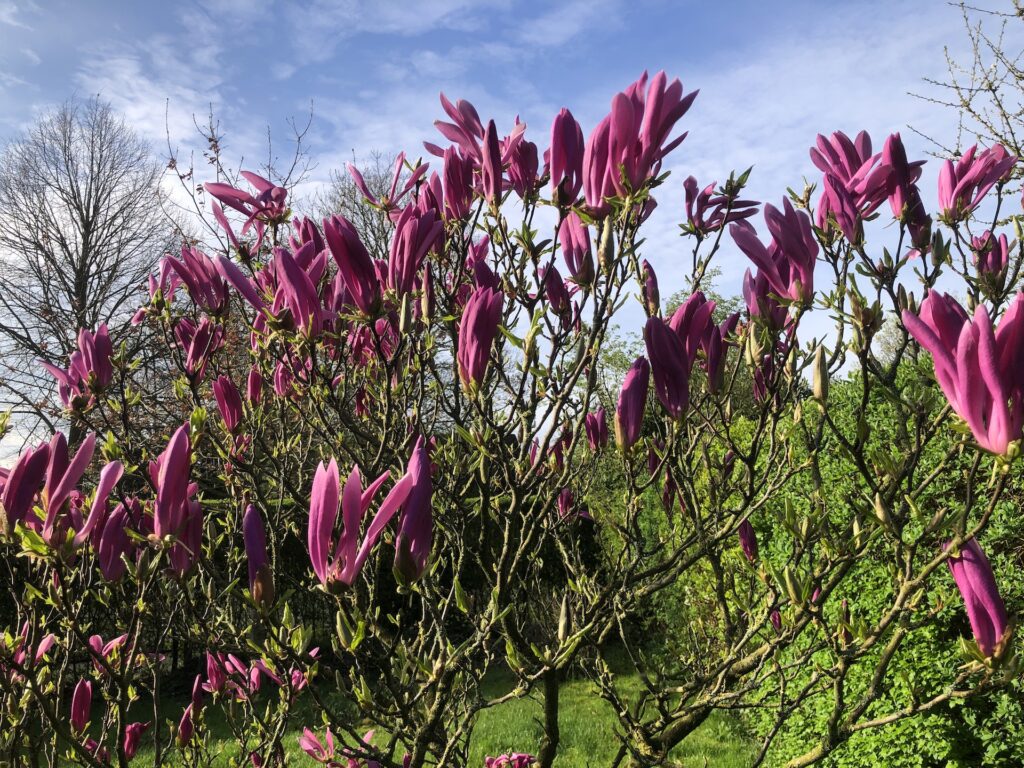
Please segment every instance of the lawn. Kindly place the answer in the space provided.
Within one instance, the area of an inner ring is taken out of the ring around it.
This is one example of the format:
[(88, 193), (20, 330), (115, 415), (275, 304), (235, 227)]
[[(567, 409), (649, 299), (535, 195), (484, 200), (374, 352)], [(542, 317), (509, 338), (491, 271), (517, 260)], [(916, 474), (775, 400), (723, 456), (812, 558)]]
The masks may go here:
[[(561, 745), (555, 765), (561, 768), (603, 768), (609, 766), (618, 748), (615, 732), (617, 723), (609, 705), (597, 696), (593, 685), (586, 679), (570, 679), (562, 686), (560, 723)], [(471, 745), (470, 767), (483, 766), (485, 756), (515, 751), (536, 751), (543, 734), (541, 723), (542, 701), (540, 696), (506, 703), (482, 713), (475, 728)], [(754, 750), (733, 719), (725, 714), (716, 714), (672, 753), (673, 759), (686, 766), (714, 766), (718, 768), (744, 768), (751, 764)], [(213, 765), (227, 765), (229, 758), (235, 751), (227, 736), (226, 728), (216, 709), (210, 709), (207, 722), (215, 743), (221, 733), (220, 759)], [(305, 766), (318, 765), (298, 748), (298, 737), (302, 730), (301, 717), (295, 717), (295, 729), (286, 738), (290, 765)], [(508, 682), (504, 676), (497, 675), (489, 683), (497, 692)], [(167, 719), (179, 715), (184, 703), (178, 702), (168, 709)], [(152, 759), (152, 751), (140, 751), (139, 760), (143, 764)], [(213, 746), (211, 751), (218, 754), (218, 746)], [(625, 678), (625, 686), (630, 686), (630, 678)], [(173, 754), (168, 764), (175, 765)], [(311, 715), (310, 723), (318, 721)]]

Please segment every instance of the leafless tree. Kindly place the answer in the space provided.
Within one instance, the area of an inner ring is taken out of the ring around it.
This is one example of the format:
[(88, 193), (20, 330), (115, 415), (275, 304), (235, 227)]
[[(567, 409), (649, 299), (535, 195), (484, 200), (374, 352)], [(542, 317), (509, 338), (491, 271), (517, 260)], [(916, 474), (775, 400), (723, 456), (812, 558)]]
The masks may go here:
[(962, 0), (949, 3), (961, 12), (969, 54), (965, 57), (958, 57), (946, 48), (948, 79), (925, 79), (931, 91), (916, 95), (926, 100), (955, 110), (960, 115), (955, 143), (918, 131), (939, 148), (939, 153), (948, 156), (958, 155), (962, 144), (977, 141), (987, 145), (999, 142), (1017, 157), (1024, 157), (1024, 48), (1018, 42), (1024, 23), (1024, 0), (1006, 0), (1000, 8), (980, 8)]
[(174, 238), (174, 227), (162, 210), (160, 185), (162, 169), (140, 137), (111, 106), (97, 97), (86, 101), (69, 101), (42, 116), (31, 128), (8, 144), (0, 157), (0, 397), (30, 431), (40, 419), (50, 427), (60, 407), (54, 401), (53, 382), (37, 363), (38, 359), (64, 366), (76, 343), (77, 330), (107, 323), (116, 347), (140, 297), (146, 276)]

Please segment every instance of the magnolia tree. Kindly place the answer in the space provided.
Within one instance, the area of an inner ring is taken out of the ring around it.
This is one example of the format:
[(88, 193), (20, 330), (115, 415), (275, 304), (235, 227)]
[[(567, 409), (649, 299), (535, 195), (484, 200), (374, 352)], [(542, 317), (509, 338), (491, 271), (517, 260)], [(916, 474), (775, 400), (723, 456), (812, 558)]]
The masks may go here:
[[(435, 124), (449, 145), (426, 144), (431, 163), (400, 161), (388, 196), (365, 195), (392, 223), (387, 259), (372, 259), (353, 224), (337, 214), (318, 223), (292, 214), (285, 190), (250, 172), (247, 188), (206, 184), (230, 250), (208, 254), (190, 246), (164, 259), (135, 321), (160, 333), (177, 376), (172, 402), (152, 402), (134, 360), (111, 346), (105, 327), (83, 331), (67, 370), (53, 369), (69, 418), (86, 438), (71, 446), (62, 434), (24, 453), (3, 477), (1, 543), (8, 576), (0, 652), (0, 747), (10, 763), (126, 764), (135, 757), (207, 766), (216, 748), (207, 725), (217, 709), (244, 765), (278, 765), (298, 747), (326, 766), (464, 765), (480, 712), (531, 694), (543, 700), (543, 738), (487, 765), (549, 767), (559, 752), (559, 691), (568, 671), (590, 676), (620, 719), (618, 764), (659, 765), (716, 710), (760, 709), (768, 714), (759, 763), (787, 717), (812, 696), (827, 697), (828, 725), (792, 766), (816, 763), (853, 735), (979, 693), (1016, 675), (1007, 616), (983, 550), (984, 527), (1009, 484), (1024, 425), (1024, 299), (1018, 293), (1022, 249), (1007, 240), (1003, 188), (1017, 161), (1000, 147), (972, 150), (940, 170), (939, 208), (932, 219), (897, 133), (876, 154), (867, 135), (819, 137), (811, 156), (823, 175), (821, 190), (763, 207), (741, 198), (746, 173), (717, 186), (686, 179), (684, 233), (693, 246), (689, 299), (664, 315), (656, 277), (640, 250), (666, 156), (684, 140), (675, 130), (696, 97), (661, 73), (628, 86), (588, 137), (566, 108), (555, 117), (546, 150), (531, 142), (518, 121), (504, 137), (467, 102), (440, 99), (449, 120)], [(974, 636), (941, 690), (898, 700), (890, 693), (890, 663), (945, 610), (965, 610)], [(654, 596), (682, 584), (702, 608), (681, 651), (654, 656), (633, 629)], [(614, 403), (601, 404), (602, 353), (616, 309), (636, 299), (644, 306), (646, 354), (631, 365)], [(742, 313), (721, 319), (700, 290), (726, 237), (749, 258)], [(888, 563), (888, 604), (863, 609), (850, 585), (867, 559)], [(857, 387), (860, 414), (853, 424), (836, 417), (828, 386), (841, 370)], [(822, 477), (822, 461), (838, 452), (850, 460), (852, 493), (834, 494)], [(811, 311), (834, 317), (837, 330), (825, 340), (800, 335)], [(883, 438), (866, 417), (882, 401), (899, 416)], [(866, 221), (891, 216), (886, 248), (868, 243)], [(482, 683), (495, 668), (512, 670), (513, 684), (498, 693)], [(783, 489), (805, 488), (797, 503), (776, 504)], [(926, 366), (930, 352), (939, 389), (914, 372)], [(597, 493), (594, 479), (611, 477), (616, 494)], [(884, 355), (877, 337), (887, 319), (893, 325)], [(954, 582), (964, 602), (936, 599)], [(622, 674), (640, 674), (643, 686), (622, 686)], [(968, 310), (937, 286), (967, 298)], [(629, 663), (608, 664), (609, 648)], [(181, 427), (161, 433), (171, 414)]]

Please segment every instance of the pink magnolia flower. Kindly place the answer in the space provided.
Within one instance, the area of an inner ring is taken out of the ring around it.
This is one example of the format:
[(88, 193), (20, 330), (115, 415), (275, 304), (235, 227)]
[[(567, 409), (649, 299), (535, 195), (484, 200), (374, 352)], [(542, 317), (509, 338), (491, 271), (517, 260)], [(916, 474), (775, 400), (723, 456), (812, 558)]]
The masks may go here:
[(911, 235), (912, 245), (919, 249), (927, 247), (930, 236), (930, 228), (931, 220), (926, 211), (917, 184), (925, 161), (909, 162), (899, 132), (889, 136), (883, 148), (882, 163), (892, 168), (888, 198), (893, 215), (899, 221), (907, 226)]
[(142, 736), (149, 728), (153, 724), (150, 722), (134, 722), (126, 725), (123, 742), (123, 750), (127, 759), (130, 760), (134, 758), (139, 748)]
[(109, 667), (112, 662), (113, 656), (126, 642), (128, 638), (128, 634), (123, 634), (110, 640), (105, 643), (100, 635), (96, 634), (89, 637), (88, 643), (93, 655), (93, 665), (97, 672), (102, 675), (106, 675), (106, 669), (100, 662), (101, 658)]
[(16, 522), (27, 522), (36, 528), (41, 523), (32, 511), (33, 503), (45, 480), (50, 459), (50, 444), (42, 443), (35, 448), (24, 452), (20, 455), (4, 481), (2, 494), (0, 498), (4, 512), (2, 519), (4, 526), (3, 534), (10, 535)]
[(781, 305), (773, 294), (766, 275), (760, 271), (754, 276), (749, 269), (745, 273), (742, 290), (749, 317), (758, 318), (767, 324), (770, 329), (777, 331), (783, 328), (787, 321), (787, 309)]
[(246, 396), (250, 406), (254, 407), (258, 405), (262, 399), (263, 383), (262, 375), (258, 367), (254, 364), (251, 368), (247, 377), (246, 386)]
[(213, 389), (216, 403), (222, 419), (228, 432), (233, 433), (238, 429), (242, 416), (242, 400), (238, 389), (228, 376), (222, 375), (217, 378), (213, 385)]
[(481, 287), (472, 292), (465, 305), (459, 329), (457, 354), (458, 370), (463, 385), (468, 389), (478, 388), (482, 384), (490, 358), (491, 351), (502, 316), (503, 294), (494, 289)]
[[(337, 584), (351, 585), (359, 573), (365, 561), (384, 528), (408, 497), (414, 481), (407, 475), (399, 480), (385, 498), (367, 529), (361, 544), (359, 540), (360, 524), (389, 473), (383, 473), (364, 491), (362, 487), (362, 477), (358, 466), (354, 466), (345, 484), (343, 495), (339, 493), (340, 484), (337, 464), (333, 458), (326, 467), (321, 461), (315, 474), (311, 496), (308, 532), (308, 546), (311, 562), (317, 578), (325, 587), (332, 588)], [(342, 515), (342, 532), (335, 541), (335, 529), (339, 508), (339, 495)]]
[(243, 536), (248, 567), (248, 576), (250, 591), (254, 601), (259, 605), (268, 606), (273, 603), (275, 594), (273, 574), (270, 569), (267, 553), (266, 537), (262, 519), (254, 505), (248, 504), (243, 516)]
[(664, 72), (657, 73), (648, 84), (648, 76), (645, 71), (639, 80), (613, 98), (610, 112), (590, 135), (585, 148), (583, 163), (583, 185), (587, 205), (595, 216), (605, 216), (611, 211), (610, 198), (624, 198), (637, 191), (660, 172), (663, 159), (684, 140), (686, 133), (673, 140), (667, 140), (675, 125), (688, 110), (697, 95), (696, 91), (686, 95), (678, 78), (669, 83)]
[(998, 238), (986, 229), (981, 236), (972, 237), (972, 249), (975, 265), (979, 274), (997, 278), (1005, 273), (1009, 264), (1009, 256), (1010, 246), (1006, 234), (1001, 234)]
[(683, 339), (661, 317), (650, 317), (645, 325), (644, 337), (657, 397), (670, 417), (675, 420), (681, 418), (689, 405), (689, 379), (692, 363), (687, 353)]
[(403, 481), (409, 481), (408, 493), (403, 502), (396, 536), (394, 570), (405, 582), (412, 582), (420, 578), (426, 569), (431, 549), (433, 528), (431, 463), (424, 437), (419, 435), (411, 454)]
[(314, 255), (312, 243), (306, 243), (294, 255), (285, 248), (275, 248), (271, 264), (277, 283), (272, 311), (275, 316), (287, 326), (297, 328), (310, 338), (318, 337), (330, 318), (323, 306), (316, 287), (325, 271), (326, 263), (326, 252)]
[(116, 581), (123, 576), (127, 568), (123, 556), (129, 556), (136, 551), (136, 544), (126, 532), (130, 528), (142, 534), (142, 508), (137, 499), (131, 498), (125, 503), (118, 504), (98, 529), (99, 535), (95, 545), (97, 558), (101, 572), (107, 581)]
[(1000, 595), (990, 563), (974, 538), (960, 546), (959, 554), (948, 559), (947, 564), (964, 601), (972, 631), (981, 653), (990, 658), (1006, 635), (1008, 624), (1006, 608)]
[(113, 372), (111, 360), (113, 353), (112, 345), (106, 324), (101, 324), (94, 334), (85, 329), (80, 330), (78, 336), (78, 348), (70, 355), (68, 370), (63, 370), (45, 361), (40, 361), (43, 366), (58, 382), (58, 393), (65, 407), (71, 409), (84, 408), (90, 406), (95, 400), (94, 395), (103, 391), (112, 382)]
[(197, 249), (187, 246), (182, 246), (180, 260), (168, 255), (164, 259), (186, 287), (196, 306), (213, 315), (218, 316), (227, 310), (230, 295), (227, 282), (218, 270), (215, 262), (208, 256)]
[(668, 325), (679, 337), (682, 341), (688, 362), (687, 376), (699, 349), (704, 344), (713, 327), (713, 313), (717, 303), (713, 301), (708, 301), (702, 292), (697, 291), (686, 299), (676, 310), (669, 321)]
[(170, 551), (170, 565), (174, 573), (181, 575), (191, 568), (198, 559), (202, 532), (202, 512), (199, 502), (192, 498), (197, 490), (197, 485), (190, 482), (191, 448), (188, 422), (175, 432), (165, 449), (156, 460), (150, 462), (149, 470), (151, 479), (157, 493), (153, 516), (153, 533), (159, 540), (170, 536), (176, 540)]
[[(50, 633), (41, 638), (33, 648), (34, 639), (30, 640), (31, 625), (26, 621), (22, 625), (18, 634), (14, 637), (12, 646), (8, 646), (4, 639), (0, 636), (0, 649), (5, 655), (9, 654), (14, 666), (22, 668), (32, 666), (42, 661), (56, 643), (55, 635)], [(15, 672), (0, 661), (0, 674), (10, 681), (22, 681), (21, 673)]]
[(190, 703), (184, 710), (177, 726), (176, 740), (179, 747), (184, 747), (192, 740), (194, 733), (194, 705)]
[(661, 310), (660, 294), (658, 282), (656, 274), (649, 262), (645, 258), (641, 264), (641, 284), (643, 304), (649, 317), (659, 315)]
[(619, 395), (615, 417), (615, 426), (616, 440), (621, 450), (625, 451), (632, 447), (640, 437), (648, 392), (651, 367), (647, 359), (642, 356), (635, 360), (625, 378)]
[(938, 187), (939, 203), (943, 218), (951, 222), (963, 219), (977, 206), (994, 185), (1007, 180), (1017, 160), (999, 143), (979, 153), (977, 145), (971, 147), (961, 155), (956, 164), (947, 158), (940, 169)]
[(398, 209), (398, 203), (414, 188), (429, 168), (429, 164), (419, 164), (412, 171), (399, 189), (403, 172), (406, 156), (404, 152), (400, 152), (396, 159), (389, 192), (379, 199), (369, 190), (362, 175), (352, 163), (347, 164), (347, 168), (356, 186), (364, 197), (371, 205), (388, 213)]
[(495, 122), (490, 120), (485, 131), (482, 144), (480, 170), (482, 193), (485, 200), (492, 205), (500, 205), (502, 193), (502, 162), (501, 145), (498, 138)]
[(932, 354), (936, 378), (951, 407), (967, 424), (981, 447), (995, 454), (1005, 454), (1011, 443), (1020, 439), (1024, 422), (1024, 382), (1020, 374), (1024, 361), (1024, 294), (1018, 294), (994, 330), (986, 308), (979, 304), (972, 319), (952, 297), (932, 290), (922, 303), (919, 316), (907, 310), (903, 312), (903, 323), (919, 344)]
[(744, 519), (741, 523), (738, 529), (738, 535), (743, 553), (749, 562), (753, 563), (758, 558), (758, 544), (755, 532), (752, 525), (748, 519)]
[(853, 141), (842, 132), (835, 132), (828, 138), (819, 134), (816, 145), (810, 151), (811, 160), (824, 175), (824, 185), (817, 212), (817, 224), (820, 229), (828, 230), (830, 218), (834, 218), (845, 236), (852, 242), (859, 242), (862, 236), (862, 221), (869, 216), (888, 198), (893, 169), (881, 161), (882, 153), (873, 154), (870, 136), (862, 130)]
[(471, 157), (463, 155), (456, 146), (451, 146), (443, 151), (444, 169), (444, 187), (443, 191), (444, 205), (444, 212), (449, 219), (456, 220), (462, 219), (468, 215), (472, 207), (474, 192), (473, 177), (474, 165)]
[(415, 290), (426, 255), (432, 250), (442, 245), (444, 241), (444, 225), (434, 210), (422, 213), (410, 206), (403, 210), (395, 224), (395, 231), (391, 241), (388, 265), (388, 286), (400, 297)]
[(91, 717), (92, 701), (92, 682), (82, 678), (77, 684), (72, 697), (70, 719), (70, 723), (75, 733), (80, 734), (84, 732), (88, 726)]
[[(503, 152), (507, 157), (507, 169), (508, 185), (516, 195), (525, 200), (533, 194), (537, 188), (539, 164), (539, 155), (537, 145), (522, 138), (522, 133), (513, 132), (513, 136), (505, 138), (505, 147)], [(516, 127), (522, 124), (517, 116), (515, 123)]]
[(303, 734), (299, 738), (299, 747), (316, 761), (328, 766), (340, 766), (340, 763), (334, 760), (336, 752), (334, 738), (330, 730), (325, 730), (323, 743), (313, 731), (308, 728), (303, 728)]
[(242, 229), (243, 235), (254, 223), (263, 224), (279, 224), (286, 220), (289, 212), (287, 204), (287, 190), (252, 172), (242, 171), (240, 175), (257, 191), (255, 195), (223, 183), (211, 182), (204, 184), (205, 191), (224, 204), (248, 217)]
[(380, 284), (373, 261), (352, 224), (342, 216), (336, 215), (324, 220), (323, 224), (324, 234), (331, 252), (353, 303), (364, 314), (374, 316), (380, 308)]
[(813, 278), (818, 249), (809, 218), (804, 212), (795, 210), (787, 198), (784, 202), (782, 211), (769, 204), (765, 206), (764, 215), (766, 224), (772, 239), (767, 247), (757, 237), (754, 228), (744, 221), (730, 225), (730, 232), (737, 245), (754, 263), (767, 281), (769, 287), (778, 297), (802, 304), (809, 303), (813, 295)]
[(201, 379), (205, 373), (206, 367), (212, 355), (224, 345), (224, 334), (223, 327), (211, 321), (209, 317), (204, 316), (197, 325), (191, 318), (183, 317), (177, 321), (174, 331), (175, 337), (185, 354), (184, 367), (188, 374)]
[(608, 441), (608, 429), (605, 408), (600, 408), (596, 412), (588, 413), (585, 418), (585, 429), (590, 449), (595, 453), (606, 445)]
[[(72, 544), (76, 548), (82, 546), (106, 514), (106, 504), (111, 492), (123, 473), (123, 465), (119, 462), (111, 462), (101, 470), (92, 505), (87, 517), (82, 517), (82, 496), (76, 488), (91, 461), (95, 448), (96, 437), (94, 433), (88, 434), (73, 458), (69, 460), (67, 441), (62, 433), (58, 432), (50, 441), (46, 480), (40, 497), (45, 515), (41, 529), (42, 536), (50, 544), (56, 546), (64, 540), (65, 533), (70, 529), (76, 531)], [(26, 520), (31, 527), (36, 527), (36, 521)]]
[(595, 269), (590, 240), (589, 229), (574, 211), (570, 211), (561, 222), (558, 231), (558, 238), (561, 251), (572, 279), (581, 285), (587, 286), (593, 281), (595, 274)]
[(514, 753), (493, 757), (485, 757), (485, 768), (530, 768), (535, 764), (536, 760), (534, 756), (524, 753)]
[(576, 202), (583, 185), (583, 162), (585, 147), (582, 129), (569, 110), (563, 107), (552, 123), (550, 148), (547, 154), (552, 192), (552, 197), (558, 206), (569, 207)]
[(695, 178), (691, 176), (684, 181), (685, 202), (688, 226), (688, 231), (703, 237), (717, 231), (727, 224), (746, 219), (756, 214), (759, 203), (755, 201), (737, 199), (715, 191), (716, 182), (711, 183), (701, 191)]

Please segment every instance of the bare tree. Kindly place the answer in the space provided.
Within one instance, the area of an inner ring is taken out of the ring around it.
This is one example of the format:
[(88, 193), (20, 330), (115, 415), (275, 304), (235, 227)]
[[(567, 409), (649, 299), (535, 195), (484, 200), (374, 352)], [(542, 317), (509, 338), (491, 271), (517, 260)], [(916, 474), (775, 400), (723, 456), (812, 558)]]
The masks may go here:
[(174, 238), (174, 226), (161, 210), (161, 169), (144, 142), (108, 104), (97, 98), (84, 102), (70, 101), (42, 116), (30, 130), (11, 142), (0, 156), (0, 396), (22, 421), (51, 423), (60, 406), (53, 402), (53, 382), (37, 363), (39, 359), (63, 366), (75, 346), (78, 329), (108, 324), (115, 346), (136, 307), (147, 275)]
[(955, 110), (959, 115), (958, 129), (953, 146), (948, 141), (917, 131), (939, 148), (939, 154), (956, 157), (963, 143), (971, 144), (975, 139), (985, 144), (1000, 143), (1016, 156), (1024, 156), (1024, 50), (1018, 42), (1021, 26), (1024, 22), (1024, 0), (1010, 0), (1001, 8), (980, 8), (962, 0), (949, 3), (961, 12), (969, 54), (965, 57), (955, 57), (947, 47), (946, 54), (948, 80), (926, 78), (925, 82), (932, 88), (931, 93), (916, 94), (923, 99)]

